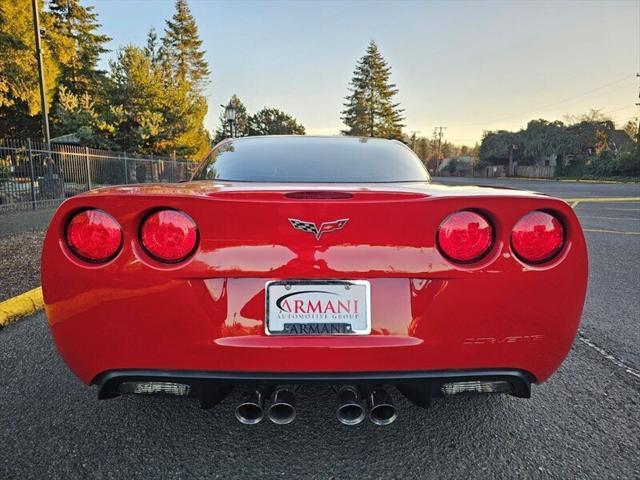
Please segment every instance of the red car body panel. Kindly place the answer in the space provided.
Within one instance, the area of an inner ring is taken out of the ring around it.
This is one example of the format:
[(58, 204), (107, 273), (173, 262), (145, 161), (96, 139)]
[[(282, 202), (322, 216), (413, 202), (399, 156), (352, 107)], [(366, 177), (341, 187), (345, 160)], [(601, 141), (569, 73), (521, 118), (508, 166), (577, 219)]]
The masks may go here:
[[(385, 184), (260, 184), (201, 181), (182, 184), (135, 185), (95, 190), (69, 199), (57, 210), (46, 236), (42, 258), (42, 280), (47, 316), (58, 350), (73, 372), (87, 384), (108, 370), (133, 369), (245, 372), (375, 372), (510, 368), (526, 371), (541, 383), (557, 369), (569, 351), (578, 327), (587, 287), (587, 256), (584, 238), (577, 217), (566, 202), (535, 193), (493, 188), (443, 186), (427, 183)], [(371, 281), (372, 330), (370, 335), (295, 337), (265, 335), (265, 282), (280, 279), (354, 279)], [(201, 240), (195, 254), (183, 263), (168, 266), (151, 259), (140, 246), (138, 234), (143, 217), (160, 206), (185, 211), (198, 225)], [(122, 225), (125, 243), (116, 257), (103, 265), (87, 264), (72, 254), (64, 241), (64, 228), (71, 215), (83, 208), (102, 208)], [(493, 250), (479, 262), (461, 266), (449, 262), (436, 247), (436, 232), (441, 221), (453, 212), (470, 207), (485, 214), (496, 228)], [(525, 265), (513, 254), (509, 239), (512, 227), (525, 213), (540, 209), (555, 212), (566, 228), (566, 243), (561, 253), (547, 265)], [(288, 218), (299, 218), (318, 223), (349, 217), (347, 226), (319, 238), (291, 227)], [(335, 199), (287, 198), (286, 193), (339, 191), (351, 194)]]

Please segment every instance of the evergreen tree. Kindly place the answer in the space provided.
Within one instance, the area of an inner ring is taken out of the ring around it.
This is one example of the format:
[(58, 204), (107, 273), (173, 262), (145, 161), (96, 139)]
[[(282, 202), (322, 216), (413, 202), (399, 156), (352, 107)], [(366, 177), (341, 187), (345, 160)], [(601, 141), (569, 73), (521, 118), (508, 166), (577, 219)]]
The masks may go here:
[[(236, 137), (248, 136), (248, 114), (245, 106), (237, 96), (234, 93), (229, 102), (235, 107), (236, 115), (234, 125), (234, 133)], [(220, 114), (219, 121), (220, 123), (215, 132), (213, 143), (216, 144), (221, 141), (229, 135), (228, 130), (228, 125), (224, 118), (224, 111)]]
[(90, 94), (95, 95), (97, 91), (103, 87), (102, 83), (105, 77), (105, 72), (98, 69), (98, 62), (101, 55), (109, 51), (104, 45), (112, 39), (104, 34), (97, 33), (100, 26), (93, 6), (82, 6), (79, 0), (49, 0), (49, 10), (53, 18), (54, 28), (69, 39), (73, 46), (69, 51), (70, 55), (68, 61), (62, 66), (61, 77), (61, 84), (70, 92), (76, 95)]
[(162, 58), (163, 52), (158, 39), (157, 32), (153, 26), (149, 31), (147, 35), (147, 40), (146, 45), (144, 49), (146, 56), (150, 59), (153, 64), (159, 64)]
[(189, 83), (165, 76), (166, 71), (159, 65), (154, 65), (144, 50), (134, 46), (127, 46), (118, 53), (117, 60), (111, 63), (111, 77), (113, 81), (110, 93), (112, 103), (108, 111), (104, 113), (103, 124), (108, 125), (112, 133), (110, 140), (124, 150), (135, 152), (168, 155), (175, 152), (179, 155), (198, 159), (205, 155), (209, 148), (210, 139), (202, 124), (207, 111), (206, 99), (192, 92)]
[(403, 109), (399, 108), (399, 104), (394, 102), (393, 98), (398, 92), (396, 85), (390, 82), (391, 68), (382, 56), (376, 43), (371, 41), (364, 56), (358, 62), (349, 88), (350, 94), (345, 98), (344, 109), (342, 113), (342, 120), (348, 128), (342, 131), (343, 134), (355, 136), (363, 136), (401, 139), (402, 119)]
[(110, 106), (105, 108), (104, 105), (97, 105), (89, 94), (79, 96), (69, 91), (63, 84), (59, 89), (55, 106), (52, 114), (57, 130), (61, 132), (73, 133), (82, 145), (98, 148), (118, 150), (118, 146), (112, 140), (116, 131), (115, 119), (122, 110)]
[(208, 64), (204, 57), (206, 52), (201, 49), (203, 43), (199, 36), (196, 22), (190, 11), (186, 0), (176, 0), (176, 11), (171, 20), (167, 20), (165, 32), (163, 39), (163, 52), (176, 77), (181, 81), (189, 81), (197, 91), (202, 89), (210, 74)]
[(265, 108), (248, 118), (248, 134), (252, 136), (265, 135), (289, 135), (293, 134), (302, 135), (306, 134), (304, 126), (300, 125), (295, 118), (277, 108)]

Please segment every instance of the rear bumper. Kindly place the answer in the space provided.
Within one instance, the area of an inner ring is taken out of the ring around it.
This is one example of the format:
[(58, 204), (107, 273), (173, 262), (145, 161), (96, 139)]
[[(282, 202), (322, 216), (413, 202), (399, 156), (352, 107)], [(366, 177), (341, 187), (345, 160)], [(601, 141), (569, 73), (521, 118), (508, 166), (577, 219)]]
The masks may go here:
[(530, 398), (531, 384), (536, 380), (530, 373), (521, 370), (490, 369), (486, 370), (418, 371), (404, 372), (300, 373), (173, 371), (151, 370), (114, 370), (105, 372), (97, 376), (92, 383), (98, 386), (98, 399), (107, 399), (116, 397), (123, 393), (122, 388), (123, 384), (154, 382), (165, 382), (183, 387), (178, 395), (199, 399), (204, 407), (208, 407), (214, 405), (224, 398), (234, 386), (262, 386), (316, 384), (338, 385), (342, 384), (363, 385), (393, 385), (415, 404), (426, 408), (430, 403), (432, 397), (443, 396), (443, 386), (456, 382), (505, 382), (510, 386), (507, 393), (522, 398)]
[(457, 279), (370, 278), (372, 306), (372, 331), (370, 335), (325, 336), (269, 336), (264, 333), (265, 278), (233, 278), (158, 282), (134, 288), (109, 288), (95, 289), (48, 304), (46, 308), (54, 339), (65, 361), (86, 384), (103, 372), (132, 370), (210, 372), (278, 372), (282, 375), (304, 372), (314, 376), (330, 371), (350, 375), (354, 372), (408, 372), (479, 371), (493, 369), (529, 371), (538, 382), (544, 381), (560, 364), (570, 349), (580, 315), (581, 298), (571, 297), (562, 302), (540, 302), (540, 295), (531, 294), (514, 296), (508, 292), (541, 292), (543, 287), (536, 278), (525, 275), (514, 280), (502, 275), (493, 275), (482, 284), (481, 279), (474, 276)]

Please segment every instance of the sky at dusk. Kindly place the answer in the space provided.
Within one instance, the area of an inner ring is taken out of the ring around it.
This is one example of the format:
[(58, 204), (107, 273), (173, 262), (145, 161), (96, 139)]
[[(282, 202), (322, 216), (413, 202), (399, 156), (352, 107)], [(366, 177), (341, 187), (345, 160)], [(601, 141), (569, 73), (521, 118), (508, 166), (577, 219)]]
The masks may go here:
[[(637, 115), (638, 81), (635, 73), (640, 71), (640, 0), (537, 2), (393, 1), (233, 1), (191, 0), (189, 4), (197, 22), (213, 76), (205, 92), (210, 107), (205, 126), (215, 129), (221, 108), (235, 92), (252, 113), (266, 105), (280, 108), (296, 117), (306, 128), (308, 134), (338, 134), (341, 128), (340, 113), (355, 64), (373, 38), (392, 68), (392, 79), (400, 90), (397, 99), (405, 110), (405, 131), (430, 136), (435, 126), (447, 126), (445, 138), (454, 143), (471, 145), (480, 140), (483, 130), (518, 129), (534, 118), (561, 119), (567, 114), (581, 114), (592, 108), (600, 109), (621, 124)], [(112, 37), (111, 53), (103, 58), (104, 67), (118, 48), (129, 43), (143, 46), (150, 26), (162, 32), (165, 20), (173, 16), (173, 0), (88, 0), (84, 3), (94, 5), (105, 33)]]

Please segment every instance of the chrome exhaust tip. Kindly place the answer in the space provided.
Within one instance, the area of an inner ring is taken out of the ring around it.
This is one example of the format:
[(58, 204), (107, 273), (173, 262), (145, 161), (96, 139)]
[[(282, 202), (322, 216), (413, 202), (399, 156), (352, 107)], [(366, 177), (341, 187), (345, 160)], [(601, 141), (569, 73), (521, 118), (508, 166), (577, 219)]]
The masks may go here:
[(246, 391), (243, 395), (243, 401), (236, 407), (235, 414), (240, 423), (247, 425), (251, 425), (259, 423), (264, 418), (264, 395), (260, 389)]
[(366, 416), (366, 412), (363, 399), (357, 387), (353, 386), (342, 386), (337, 393), (337, 409), (336, 414), (339, 421), (345, 425), (356, 425), (362, 422)]
[(382, 387), (376, 387), (371, 389), (367, 398), (369, 406), (369, 417), (372, 423), (379, 425), (388, 425), (394, 422), (397, 417), (397, 411), (393, 403), (391, 395)]
[(271, 421), (276, 424), (283, 425), (293, 422), (296, 417), (295, 398), (293, 391), (286, 387), (277, 387), (273, 392), (271, 399), (271, 404), (268, 411), (268, 416)]

